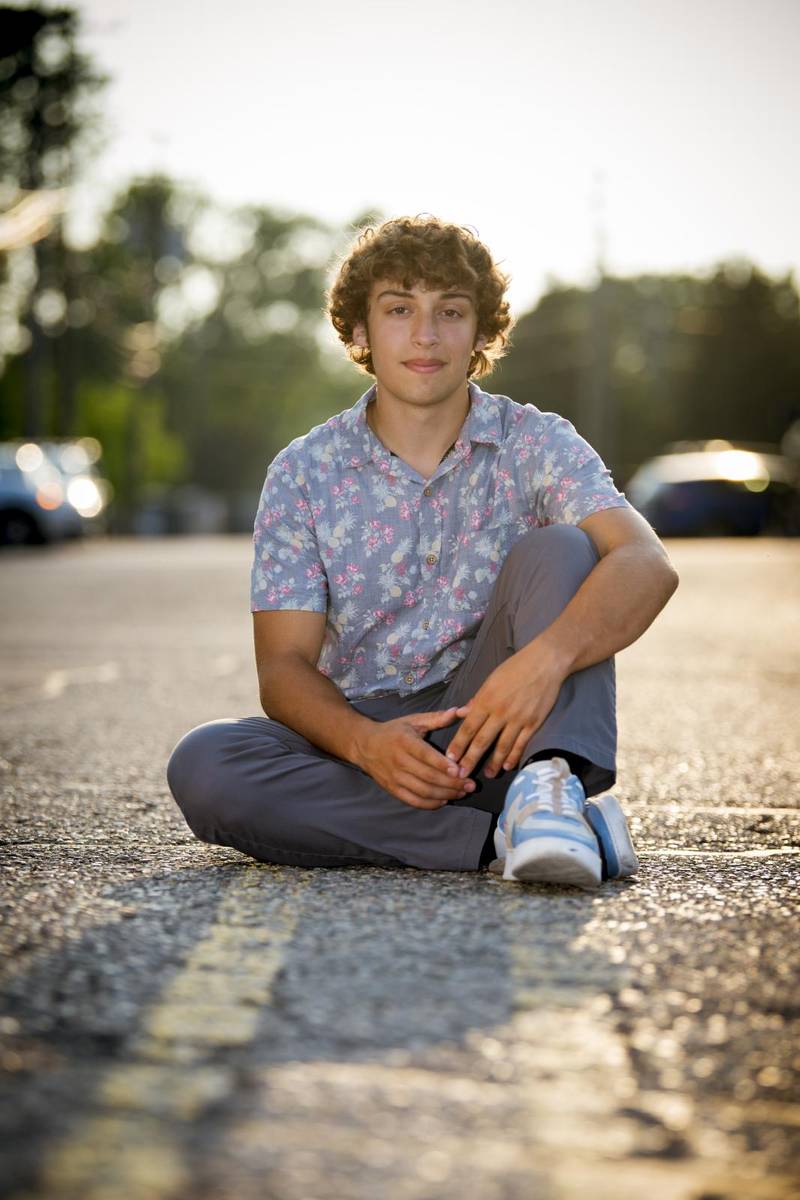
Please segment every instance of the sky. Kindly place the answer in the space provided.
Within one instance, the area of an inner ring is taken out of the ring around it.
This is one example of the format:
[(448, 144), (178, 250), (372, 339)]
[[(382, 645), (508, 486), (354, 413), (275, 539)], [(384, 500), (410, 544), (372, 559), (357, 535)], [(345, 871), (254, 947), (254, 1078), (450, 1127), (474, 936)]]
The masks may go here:
[(299, 0), (281, 4), (250, 0), (71, 0), (81, 17), (81, 46), (112, 79), (103, 98), (107, 143), (77, 186), (68, 222), (74, 241), (89, 240), (99, 211), (134, 175), (161, 169), (227, 207), (256, 203), (310, 213), (342, 226), (370, 207), (389, 215), (425, 212), (474, 228), (512, 277), (511, 306), (519, 312), (531, 307), (553, 279), (586, 285), (595, 278), (599, 256), (611, 274), (684, 270), (706, 274), (720, 261), (746, 257), (770, 274), (800, 273), (800, 156), (796, 146), (800, 121), (800, 3), (794, 0), (399, 0)]

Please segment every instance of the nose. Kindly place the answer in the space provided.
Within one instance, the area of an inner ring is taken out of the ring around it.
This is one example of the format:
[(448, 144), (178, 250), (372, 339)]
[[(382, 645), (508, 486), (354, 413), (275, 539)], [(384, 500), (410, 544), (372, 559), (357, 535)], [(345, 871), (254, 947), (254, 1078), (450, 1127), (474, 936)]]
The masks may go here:
[(428, 314), (420, 312), (416, 316), (412, 332), (412, 340), (417, 344), (421, 346), (426, 346), (434, 344), (439, 340), (435, 317), (432, 313)]

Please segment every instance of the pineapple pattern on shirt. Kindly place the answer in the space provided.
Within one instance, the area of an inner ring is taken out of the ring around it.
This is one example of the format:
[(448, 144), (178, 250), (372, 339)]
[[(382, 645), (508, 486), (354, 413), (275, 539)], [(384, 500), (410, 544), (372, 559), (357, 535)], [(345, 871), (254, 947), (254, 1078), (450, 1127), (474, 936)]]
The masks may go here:
[(393, 693), (408, 694), (448, 679), (464, 660), (485, 613), (494, 583), (512, 544), (529, 529), (559, 523), (576, 525), (597, 510), (630, 506), (597, 453), (564, 417), (485, 392), (469, 381), (470, 410), (454, 445), (428, 480), (383, 446), (366, 421), (366, 406), (375, 399), (375, 384), (351, 407), (294, 440), (278, 453), (267, 471), (254, 524), (254, 553), (251, 577), (251, 611), (306, 610), (327, 613), (325, 636), (317, 667), (352, 700)]

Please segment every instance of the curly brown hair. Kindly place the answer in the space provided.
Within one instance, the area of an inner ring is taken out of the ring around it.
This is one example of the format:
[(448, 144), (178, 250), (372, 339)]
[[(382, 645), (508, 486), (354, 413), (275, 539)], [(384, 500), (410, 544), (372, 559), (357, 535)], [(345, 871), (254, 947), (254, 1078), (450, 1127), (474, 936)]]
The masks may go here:
[(355, 345), (353, 339), (354, 326), (366, 323), (368, 295), (373, 282), (385, 279), (400, 284), (407, 290), (418, 284), (429, 290), (467, 289), (474, 295), (477, 312), (477, 335), (486, 338), (485, 348), (473, 351), (467, 375), (480, 377), (489, 373), (495, 362), (506, 352), (512, 320), (508, 302), (503, 298), (510, 280), (495, 264), (489, 251), (470, 229), (447, 223), (433, 216), (420, 215), (387, 220), (379, 226), (365, 226), (340, 262), (327, 296), (327, 313), (352, 361), (369, 373), (375, 374), (370, 350)]

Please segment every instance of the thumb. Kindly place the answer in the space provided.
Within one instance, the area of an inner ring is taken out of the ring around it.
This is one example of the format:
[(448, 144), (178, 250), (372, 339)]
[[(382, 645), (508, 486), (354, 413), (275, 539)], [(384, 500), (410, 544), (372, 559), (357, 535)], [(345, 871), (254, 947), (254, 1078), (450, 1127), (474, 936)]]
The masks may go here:
[(453, 706), (446, 710), (416, 713), (409, 716), (409, 721), (413, 723), (417, 728), (424, 729), (429, 729), (436, 728), (450, 724), (454, 722), (454, 715), (456, 711), (456, 706)]

